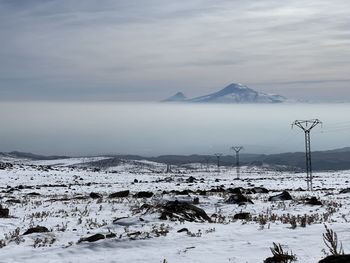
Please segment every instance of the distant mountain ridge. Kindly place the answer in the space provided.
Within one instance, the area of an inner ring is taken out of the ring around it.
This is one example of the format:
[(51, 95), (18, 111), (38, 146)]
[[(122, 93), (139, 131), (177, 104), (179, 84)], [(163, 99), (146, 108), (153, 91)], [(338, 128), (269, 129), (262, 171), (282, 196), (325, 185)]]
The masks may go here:
[[(154, 162), (176, 165), (184, 165), (192, 163), (199, 163), (206, 164), (207, 159), (212, 164), (216, 164), (216, 160), (215, 156), (209, 155), (202, 155), (195, 154), (191, 155), (164, 155), (153, 157), (147, 157), (136, 155), (104, 155), (107, 159), (84, 163), (93, 167), (107, 167), (116, 166), (124, 160), (146, 160)], [(250, 154), (242, 153), (240, 157), (242, 165), (247, 165), (262, 166), (266, 165), (280, 167), (284, 166), (288, 170), (304, 171), (305, 167), (305, 152), (288, 152), (290, 153), (266, 154)], [(313, 171), (325, 171), (350, 170), (350, 147), (343, 147), (345, 148), (322, 151), (314, 151), (312, 154)], [(71, 158), (66, 156), (45, 156), (28, 153), (15, 152), (9, 153), (0, 153), (0, 163), (2, 162), (1, 157), (9, 158), (8, 157), (21, 159), (40, 160), (50, 160)], [(223, 155), (220, 160), (221, 166), (230, 166), (234, 165), (234, 159), (232, 155)]]
[(0, 157), (14, 158), (21, 159), (40, 160), (52, 160), (61, 159), (70, 158), (72, 157), (64, 156), (47, 156), (30, 153), (25, 152), (13, 151), (12, 152), (8, 152), (4, 153), (5, 152), (0, 152)]
[(202, 103), (282, 103), (287, 101), (287, 98), (280, 95), (272, 94), (268, 94), (256, 91), (242, 84), (232, 83), (227, 86), (221, 90), (207, 95), (197, 97), (190, 99), (186, 99), (186, 98), (181, 91), (172, 96), (162, 101), (164, 102), (179, 102)]

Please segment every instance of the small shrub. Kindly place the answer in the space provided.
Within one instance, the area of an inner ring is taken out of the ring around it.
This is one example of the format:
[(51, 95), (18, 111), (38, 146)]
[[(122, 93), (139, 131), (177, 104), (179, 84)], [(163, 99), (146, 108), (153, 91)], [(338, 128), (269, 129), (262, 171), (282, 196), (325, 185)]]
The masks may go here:
[(326, 233), (323, 234), (323, 240), (332, 255), (344, 255), (344, 251), (342, 245), (341, 241), (340, 243), (340, 246), (338, 250), (338, 238), (336, 232), (335, 232), (331, 229), (326, 226), (328, 225), (324, 225), (326, 230)]
[(285, 252), (280, 244), (273, 243), (273, 247), (271, 248), (270, 249), (273, 255), (273, 257), (270, 257), (265, 260), (264, 263), (291, 263), (292, 261), (296, 261), (296, 255), (294, 255), (291, 251), (291, 255), (287, 252)]

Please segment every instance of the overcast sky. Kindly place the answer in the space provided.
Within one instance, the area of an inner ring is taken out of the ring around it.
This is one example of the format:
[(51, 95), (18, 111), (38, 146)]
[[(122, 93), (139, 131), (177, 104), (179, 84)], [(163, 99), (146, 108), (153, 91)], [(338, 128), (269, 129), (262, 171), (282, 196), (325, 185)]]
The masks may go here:
[(179, 91), (191, 96), (200, 95), (219, 89), (232, 82), (239, 82), (261, 91), (279, 93), (293, 98), (350, 100), (350, 0), (249, 0), (88, 0), (0, 0), (0, 100), (158, 100)]

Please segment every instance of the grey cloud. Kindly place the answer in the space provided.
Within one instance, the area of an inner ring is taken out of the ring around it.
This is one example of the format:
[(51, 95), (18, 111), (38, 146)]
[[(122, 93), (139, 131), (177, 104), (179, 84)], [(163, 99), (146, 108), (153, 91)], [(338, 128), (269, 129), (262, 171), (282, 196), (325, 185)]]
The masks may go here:
[[(281, 89), (290, 82), (300, 85), (307, 85), (308, 81), (319, 81), (325, 83), (322, 79), (347, 79), (350, 50), (348, 44), (350, 3), (346, 0), (294, 1), (261, 0), (251, 1), (236, 0), (232, 1), (212, 0), (174, 1), (162, 0), (136, 1), (109, 0), (105, 1), (91, 0), (81, 1), (55, 0), (43, 1), (39, 0), (13, 1), (0, 1), (0, 82), (3, 99), (30, 96), (50, 99), (77, 97), (86, 92), (86, 97), (125, 99), (124, 89), (128, 86), (129, 99), (158, 98), (164, 94), (173, 93), (178, 86), (184, 86), (194, 93), (214, 87), (223, 87), (227, 82), (237, 81), (245, 83), (281, 83)], [(44, 94), (38, 94), (43, 91), (34, 87), (50, 85)]]
[(322, 79), (318, 80), (311, 80), (293, 81), (275, 82), (254, 83), (250, 83), (253, 85), (261, 84), (276, 85), (285, 85), (304, 84), (315, 84), (330, 83), (334, 83), (339, 82), (343, 83), (350, 82), (350, 79)]

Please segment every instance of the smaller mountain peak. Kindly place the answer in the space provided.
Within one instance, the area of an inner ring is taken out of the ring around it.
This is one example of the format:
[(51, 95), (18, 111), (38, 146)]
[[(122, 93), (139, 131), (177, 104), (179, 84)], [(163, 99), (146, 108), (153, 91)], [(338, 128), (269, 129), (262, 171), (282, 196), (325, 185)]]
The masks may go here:
[(182, 98), (186, 98), (186, 97), (183, 92), (177, 92), (174, 96)]
[(162, 100), (164, 102), (178, 102), (185, 101), (186, 99), (186, 97), (183, 92), (177, 92), (176, 94), (166, 99)]

